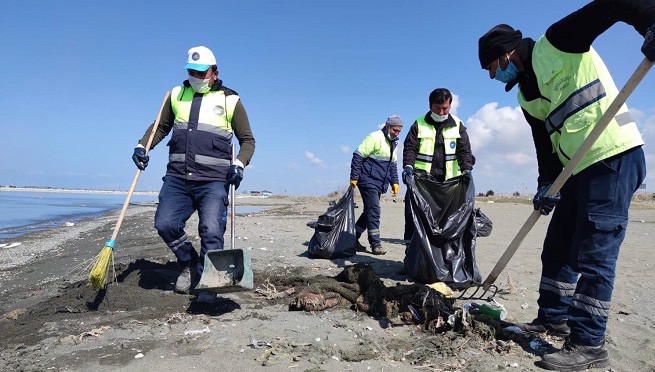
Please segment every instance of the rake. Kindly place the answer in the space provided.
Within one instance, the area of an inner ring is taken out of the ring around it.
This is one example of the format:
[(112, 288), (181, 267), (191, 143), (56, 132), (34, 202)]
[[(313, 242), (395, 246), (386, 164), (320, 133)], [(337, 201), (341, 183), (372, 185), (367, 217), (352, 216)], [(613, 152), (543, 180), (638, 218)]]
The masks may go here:
[[(644, 58), (616, 97), (591, 131), (588, 136), (576, 152), (546, 193), (546, 196), (551, 196), (557, 193), (572, 174), (583, 158), (623, 105), (634, 90), (652, 67), (654, 62)], [(498, 288), (494, 284), (498, 277), (517, 250), (524, 239), (541, 215), (538, 210), (534, 210), (519, 231), (483, 283), (479, 286), (470, 287), (469, 289), (475, 288), (474, 295), (481, 290), (481, 294), (476, 298), (481, 299), (485, 297), (492, 298), (498, 292)], [(463, 299), (469, 299), (469, 297), (465, 297), (459, 296)], [(489, 292), (493, 293), (487, 296)], [(464, 291), (463, 295), (468, 291)]]
[[(90, 271), (88, 285), (95, 289), (100, 289), (104, 288), (107, 282), (107, 278), (110, 261), (113, 267), (113, 252), (117, 236), (136, 185), (141, 172), (138, 168), (133, 180), (122, 207), (118, 220), (110, 240), (106, 242), (103, 248), (96, 258)], [(170, 92), (166, 92), (164, 99), (155, 122), (153, 125), (148, 141), (145, 147), (145, 154), (147, 155), (149, 151), (155, 134), (160, 122), (163, 109), (170, 96)], [(115, 269), (114, 276), (115, 278)]]
[[(652, 67), (654, 62), (644, 58), (640, 64), (602, 116), (599, 121), (563, 170), (551, 186), (545, 196), (551, 196), (556, 194), (572, 174), (574, 170), (626, 101), (627, 99)], [(539, 211), (534, 210), (517, 234), (497, 263), (489, 275), (483, 283), (483, 289), (489, 289), (493, 284), (521, 244), (526, 235), (532, 228), (541, 215)]]

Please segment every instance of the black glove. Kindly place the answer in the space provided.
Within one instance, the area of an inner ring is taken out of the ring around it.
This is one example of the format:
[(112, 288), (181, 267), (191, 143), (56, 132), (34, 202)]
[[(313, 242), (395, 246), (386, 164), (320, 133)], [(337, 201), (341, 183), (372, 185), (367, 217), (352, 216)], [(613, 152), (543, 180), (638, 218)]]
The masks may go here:
[(413, 175), (413, 167), (409, 165), (408, 165), (403, 168), (402, 176), (402, 180), (404, 184), (407, 184), (407, 179)]
[(235, 190), (238, 189), (239, 185), (243, 178), (243, 167), (234, 164), (229, 167), (228, 172), (226, 178), (226, 182), (235, 186)]
[(470, 170), (464, 170), (463, 172), (462, 170), (463, 177), (469, 180), (469, 181), (473, 179), (472, 175), (472, 171)]
[(149, 160), (149, 156), (146, 155), (146, 153), (145, 148), (141, 147), (136, 147), (133, 154), (132, 159), (133, 161), (140, 170), (145, 170), (148, 164)]
[(553, 183), (548, 183), (538, 187), (537, 192), (533, 199), (534, 210), (539, 210), (542, 215), (548, 215), (554, 208), (556, 204), (560, 201), (561, 197), (560, 193), (550, 196), (545, 196), (552, 184)]
[(645, 37), (644, 42), (641, 48), (642, 52), (649, 61), (655, 61), (655, 24), (652, 24), (647, 30), (644, 37)]

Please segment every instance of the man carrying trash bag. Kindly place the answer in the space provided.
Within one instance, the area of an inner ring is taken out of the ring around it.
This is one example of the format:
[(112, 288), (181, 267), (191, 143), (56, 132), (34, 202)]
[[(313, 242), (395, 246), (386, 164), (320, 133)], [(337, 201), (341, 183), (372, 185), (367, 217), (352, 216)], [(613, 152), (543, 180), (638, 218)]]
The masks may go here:
[(365, 251), (366, 249), (358, 240), (366, 229), (368, 232), (368, 239), (373, 255), (382, 255), (386, 253), (381, 244), (380, 237), (380, 195), (386, 193), (389, 184), (391, 184), (391, 192), (394, 197), (399, 191), (396, 150), (399, 135), (402, 129), (403, 121), (399, 115), (391, 115), (386, 121), (384, 128), (369, 134), (362, 142), (353, 154), (351, 163), (350, 184), (351, 188), (358, 187), (364, 204), (364, 210), (356, 223), (356, 251)]
[[(452, 94), (447, 88), (437, 88), (429, 94), (429, 110), (425, 115), (418, 118), (411, 127), (404, 141), (403, 156), (403, 182), (415, 172), (430, 173), (436, 181), (441, 182), (462, 175), (470, 179), (472, 178), (472, 171), (475, 159), (471, 151), (469, 139), (466, 129), (461, 120), (450, 113), (452, 101)], [(412, 237), (414, 230), (414, 226), (408, 198), (406, 193), (405, 202), (405, 227), (404, 240), (409, 241)]]

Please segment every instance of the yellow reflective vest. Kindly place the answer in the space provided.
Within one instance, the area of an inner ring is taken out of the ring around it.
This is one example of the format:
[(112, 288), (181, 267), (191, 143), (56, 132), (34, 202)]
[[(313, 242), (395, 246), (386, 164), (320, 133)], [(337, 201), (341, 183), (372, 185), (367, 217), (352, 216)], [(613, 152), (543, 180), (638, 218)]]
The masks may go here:
[(193, 180), (215, 180), (224, 181), (231, 162), (231, 142), (233, 134), (231, 122), (239, 96), (235, 94), (226, 94), (223, 89), (209, 91), (203, 94), (197, 93), (191, 88), (187, 86), (178, 86), (172, 89), (171, 98), (171, 106), (174, 117), (174, 124), (171, 139), (168, 144), (169, 148), (169, 162), (167, 168), (167, 174)]
[[(437, 130), (434, 126), (426, 122), (424, 116), (417, 118), (418, 130), (419, 148), (415, 159), (414, 168), (418, 170), (423, 170), (429, 173), (431, 170), (436, 140)], [(460, 126), (461, 120), (450, 113), (456, 124), (442, 129), (442, 133), (444, 141), (445, 161), (445, 165), (444, 174), (445, 180), (462, 175), (456, 155), (457, 149), (457, 141), (460, 137)]]
[[(587, 53), (566, 53), (555, 48), (543, 35), (535, 44), (532, 54), (532, 63), (542, 98), (527, 102), (519, 89), (518, 102), (530, 115), (544, 122), (552, 143), (552, 151), (556, 153), (562, 164), (566, 165), (618, 94), (618, 90), (604, 63), (592, 47)], [(638, 129), (627, 108), (624, 104), (598, 139), (573, 172), (575, 174), (597, 162), (644, 144)]]

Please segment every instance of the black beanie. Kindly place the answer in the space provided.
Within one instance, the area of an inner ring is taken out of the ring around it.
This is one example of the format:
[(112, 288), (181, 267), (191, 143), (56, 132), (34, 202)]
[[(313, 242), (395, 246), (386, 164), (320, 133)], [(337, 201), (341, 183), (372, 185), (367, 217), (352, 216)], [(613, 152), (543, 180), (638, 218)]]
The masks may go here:
[(515, 30), (510, 26), (503, 23), (492, 28), (479, 39), (479, 58), (482, 68), (484, 69), (493, 61), (503, 54), (516, 48), (522, 38), (522, 34), (520, 30)]

